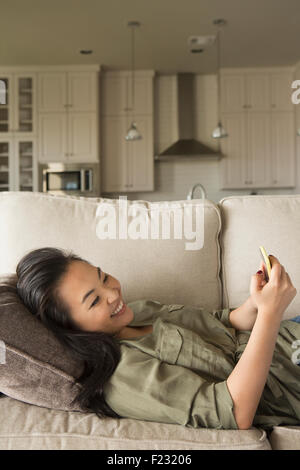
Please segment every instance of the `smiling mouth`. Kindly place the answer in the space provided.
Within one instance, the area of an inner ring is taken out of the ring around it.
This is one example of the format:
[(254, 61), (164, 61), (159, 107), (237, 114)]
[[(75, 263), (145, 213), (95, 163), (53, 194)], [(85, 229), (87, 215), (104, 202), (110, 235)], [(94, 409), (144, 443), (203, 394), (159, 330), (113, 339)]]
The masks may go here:
[(111, 316), (112, 317), (119, 316), (123, 314), (125, 312), (126, 308), (126, 304), (121, 300), (120, 303), (115, 311)]

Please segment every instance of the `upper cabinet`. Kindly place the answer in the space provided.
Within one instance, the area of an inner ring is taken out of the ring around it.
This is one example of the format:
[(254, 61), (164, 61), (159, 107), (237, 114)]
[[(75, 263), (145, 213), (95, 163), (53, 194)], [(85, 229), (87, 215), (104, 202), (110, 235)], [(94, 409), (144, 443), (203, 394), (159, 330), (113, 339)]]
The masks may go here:
[[(119, 72), (107, 72), (102, 76), (101, 99), (101, 121), (102, 125), (101, 142), (102, 187), (104, 193), (117, 192), (154, 191), (154, 149), (153, 126), (153, 71), (141, 71), (135, 72), (134, 101), (132, 94), (132, 77), (130, 72), (121, 71)], [(126, 141), (125, 137), (132, 121), (136, 121), (137, 126), (142, 136), (142, 140), (132, 141)]]
[(141, 72), (135, 72), (134, 83), (134, 95), (133, 97), (132, 82), (132, 76), (130, 72), (125, 71), (121, 72), (108, 72), (104, 74), (102, 82), (102, 95), (101, 114), (104, 116), (128, 116), (128, 114), (133, 112), (139, 115), (148, 115), (153, 114), (153, 73)]
[(291, 85), (293, 81), (293, 71), (289, 67), (281, 69), (262, 69), (226, 70), (222, 72), (221, 83), (221, 116), (223, 125), (228, 133), (228, 137), (221, 140), (221, 147), (224, 157), (220, 163), (222, 170), (222, 189), (295, 187), (295, 139), (296, 135), (295, 122), (295, 111), (291, 99)]
[(39, 96), (38, 94), (39, 112), (59, 112), (68, 109), (72, 111), (97, 111), (98, 107), (97, 96), (98, 98), (98, 82), (96, 73), (88, 72), (43, 72), (39, 73), (38, 82)]
[(99, 162), (99, 72), (95, 70), (59, 70), (53, 69), (38, 72), (38, 108), (39, 130), (39, 162)]
[(221, 112), (240, 112), (245, 110), (252, 111), (269, 111), (273, 110), (284, 111), (293, 111), (293, 104), (291, 100), (291, 86), (293, 79), (293, 71), (274, 71), (266, 70), (258, 71), (253, 69), (250, 71), (236, 71), (238, 72), (227, 71), (222, 73), (221, 82)]
[(38, 191), (37, 170), (37, 129), (36, 106), (36, 75), (35, 71), (23, 69), (19, 67), (11, 67), (10, 69), (0, 68), (0, 79), (4, 81), (5, 85), (5, 103), (0, 104), (0, 191)]
[(18, 72), (4, 73), (0, 71), (0, 79), (4, 81), (6, 86), (6, 103), (0, 105), (0, 135), (5, 135), (34, 134), (36, 131), (36, 74), (29, 72)]

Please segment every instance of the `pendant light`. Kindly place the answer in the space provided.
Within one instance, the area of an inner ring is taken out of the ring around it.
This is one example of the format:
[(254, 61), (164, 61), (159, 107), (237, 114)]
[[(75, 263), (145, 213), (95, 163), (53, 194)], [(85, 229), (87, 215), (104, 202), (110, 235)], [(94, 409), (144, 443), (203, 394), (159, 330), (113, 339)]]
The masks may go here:
[(221, 106), (221, 95), (220, 74), (221, 64), (220, 55), (221, 57), (220, 50), (220, 27), (224, 26), (227, 22), (223, 19), (218, 19), (213, 21), (213, 24), (218, 26), (219, 28), (218, 32), (217, 33), (217, 62), (218, 66), (217, 77), (218, 99), (218, 107), (219, 119), (217, 127), (213, 130), (212, 135), (213, 138), (218, 139), (224, 138), (228, 136), (228, 135), (221, 122), (220, 114)]
[[(135, 64), (134, 60), (135, 56), (135, 38), (134, 33), (136, 28), (140, 26), (140, 23), (136, 21), (129, 21), (128, 26), (132, 29), (131, 42), (131, 75), (132, 97), (132, 113), (134, 116), (135, 98)], [(133, 119), (131, 125), (127, 132), (126, 137), (125, 136), (126, 141), (130, 141), (141, 140), (142, 136), (138, 130), (136, 122), (135, 123)]]

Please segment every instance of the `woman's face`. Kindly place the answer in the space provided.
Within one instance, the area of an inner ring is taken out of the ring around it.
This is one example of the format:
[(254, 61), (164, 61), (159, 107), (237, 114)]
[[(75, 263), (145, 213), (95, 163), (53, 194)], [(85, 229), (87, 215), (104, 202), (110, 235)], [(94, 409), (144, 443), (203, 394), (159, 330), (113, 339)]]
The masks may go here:
[(131, 309), (124, 303), (121, 292), (121, 287), (118, 280), (101, 270), (100, 267), (96, 267), (85, 262), (75, 260), (71, 263), (67, 272), (62, 279), (58, 290), (62, 299), (69, 307), (72, 319), (79, 329), (86, 331), (98, 331), (116, 335), (133, 320), (134, 315)]

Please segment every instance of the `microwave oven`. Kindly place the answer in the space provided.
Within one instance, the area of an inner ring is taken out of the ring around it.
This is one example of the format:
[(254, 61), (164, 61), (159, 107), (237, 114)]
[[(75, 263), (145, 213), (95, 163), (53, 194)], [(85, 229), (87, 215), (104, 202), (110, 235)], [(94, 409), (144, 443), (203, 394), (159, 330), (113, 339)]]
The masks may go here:
[(39, 172), (39, 181), (40, 191), (53, 194), (78, 195), (89, 197), (93, 197), (100, 196), (99, 177), (99, 164), (96, 163), (86, 164), (51, 163), (40, 165)]

